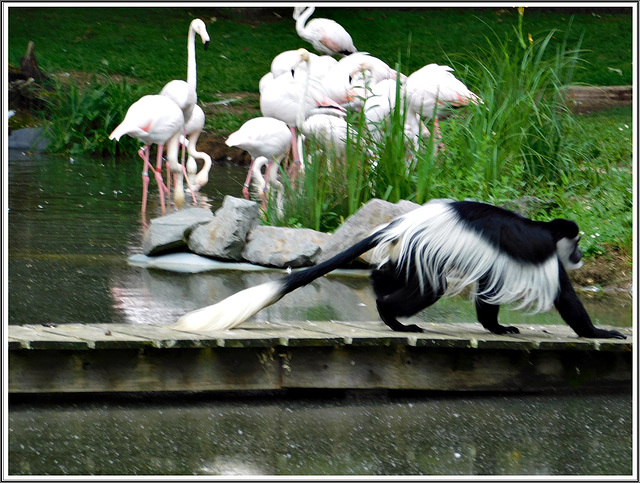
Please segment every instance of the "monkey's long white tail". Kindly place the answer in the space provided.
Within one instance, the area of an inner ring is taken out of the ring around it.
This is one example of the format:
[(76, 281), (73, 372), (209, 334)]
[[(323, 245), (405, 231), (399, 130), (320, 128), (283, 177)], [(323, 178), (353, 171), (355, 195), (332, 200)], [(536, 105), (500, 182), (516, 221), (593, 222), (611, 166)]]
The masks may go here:
[(264, 308), (280, 300), (283, 296), (308, 283), (353, 260), (373, 247), (377, 242), (379, 234), (374, 234), (357, 243), (351, 247), (319, 265), (297, 272), (292, 273), (278, 280), (269, 282), (241, 291), (214, 305), (208, 306), (185, 314), (178, 320), (174, 327), (183, 330), (210, 331), (218, 331), (230, 329), (240, 324)]
[(284, 294), (282, 280), (276, 280), (243, 290), (227, 298), (216, 304), (201, 308), (188, 313), (179, 318), (174, 327), (183, 330), (193, 330), (218, 331), (230, 329), (240, 324), (266, 307), (278, 301)]

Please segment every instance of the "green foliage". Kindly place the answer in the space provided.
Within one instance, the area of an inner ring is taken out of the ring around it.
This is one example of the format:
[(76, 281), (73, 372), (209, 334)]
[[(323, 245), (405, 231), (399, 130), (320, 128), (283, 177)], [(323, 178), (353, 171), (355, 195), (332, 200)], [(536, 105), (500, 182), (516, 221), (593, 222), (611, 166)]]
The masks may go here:
[[(523, 189), (536, 189), (539, 185), (562, 177), (572, 168), (568, 153), (564, 145), (564, 131), (572, 121), (572, 117), (563, 103), (566, 89), (572, 80), (571, 75), (578, 60), (579, 48), (569, 50), (564, 42), (553, 57), (547, 59), (546, 50), (556, 31), (552, 31), (538, 41), (518, 36), (515, 43), (511, 38), (488, 40), (488, 45), (477, 60), (468, 59), (466, 76), (468, 81), (480, 93), (484, 103), (476, 106), (469, 106), (464, 122), (452, 122), (450, 136), (452, 140), (448, 146), (456, 159), (467, 158), (466, 153), (472, 153), (473, 162), (466, 165), (483, 181), (481, 194), (485, 195), (499, 183), (504, 173), (509, 173)], [(519, 22), (518, 33), (523, 29)]]
[(140, 142), (127, 136), (121, 138), (120, 142), (108, 139), (109, 134), (124, 118), (128, 107), (140, 97), (140, 88), (125, 81), (118, 83), (112, 81), (107, 77), (98, 81), (98, 77), (94, 75), (91, 82), (81, 88), (71, 83), (55, 82), (55, 94), (50, 99), (42, 113), (48, 136), (51, 140), (48, 150), (52, 152), (76, 154), (85, 153), (101, 156), (114, 156), (120, 152), (135, 152)]

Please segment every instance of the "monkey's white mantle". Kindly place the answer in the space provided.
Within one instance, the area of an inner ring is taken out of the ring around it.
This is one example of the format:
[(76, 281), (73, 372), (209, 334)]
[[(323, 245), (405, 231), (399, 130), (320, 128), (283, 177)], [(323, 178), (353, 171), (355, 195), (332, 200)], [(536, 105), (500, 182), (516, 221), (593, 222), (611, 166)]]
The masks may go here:
[(311, 389), (398, 389), (452, 391), (511, 391), (516, 392), (613, 389), (628, 391), (632, 385), (632, 328), (617, 328), (629, 338), (603, 340), (578, 338), (567, 325), (521, 326), (521, 335), (495, 336), (474, 323), (423, 324), (427, 333), (409, 334), (390, 331), (382, 322), (249, 322), (231, 331), (201, 333), (181, 331), (158, 326), (127, 324), (78, 324), (9, 326), (8, 383), (10, 393), (57, 393), (262, 390)]

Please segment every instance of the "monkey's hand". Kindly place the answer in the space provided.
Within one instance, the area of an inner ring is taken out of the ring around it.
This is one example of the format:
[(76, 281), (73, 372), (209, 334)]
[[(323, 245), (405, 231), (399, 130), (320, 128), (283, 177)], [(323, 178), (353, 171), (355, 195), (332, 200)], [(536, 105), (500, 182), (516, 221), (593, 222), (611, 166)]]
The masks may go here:
[(392, 330), (403, 332), (408, 332), (423, 333), (424, 329), (415, 324), (410, 324), (412, 325), (402, 325), (402, 327), (395, 328)]
[(627, 337), (621, 333), (615, 330), (611, 330), (599, 329), (595, 328), (595, 334), (589, 337), (595, 338), (618, 339), (626, 339)]

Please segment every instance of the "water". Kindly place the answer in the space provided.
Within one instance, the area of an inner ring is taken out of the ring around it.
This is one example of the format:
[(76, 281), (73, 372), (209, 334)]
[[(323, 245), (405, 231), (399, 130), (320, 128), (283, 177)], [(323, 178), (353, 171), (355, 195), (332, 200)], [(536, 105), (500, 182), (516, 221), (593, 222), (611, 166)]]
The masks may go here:
[[(282, 397), (281, 393), (255, 396), (187, 395), (98, 396), (92, 399), (33, 397), (11, 399), (9, 414), (9, 473), (21, 475), (99, 474), (246, 475), (343, 475), (628, 474), (632, 471), (632, 399), (630, 394), (505, 396), (470, 395), (451, 397), (439, 394), (347, 396), (324, 392), (310, 397)], [(131, 266), (126, 259), (139, 251), (148, 219), (160, 215), (157, 188), (152, 180), (146, 219), (140, 215), (140, 161), (135, 157), (117, 162), (9, 154), (9, 324), (35, 323), (112, 322), (167, 325), (187, 311), (215, 302), (243, 288), (280, 276), (280, 271), (183, 274)], [(256, 320), (378, 320), (367, 276), (329, 276), (297, 291), (258, 315)], [(199, 205), (218, 209), (225, 194), (240, 195), (246, 168), (214, 165), (209, 183), (199, 195)], [(630, 297), (581, 296), (597, 322), (630, 327), (632, 307)], [(463, 297), (441, 301), (419, 316), (426, 321), (474, 321), (473, 307)], [(519, 312), (502, 311), (504, 323), (563, 323), (556, 314), (528, 318)]]
[(627, 395), (539, 396), (494, 396), (451, 397), (433, 394), (416, 397), (373, 397), (328, 395), (321, 398), (241, 397), (220, 399), (202, 396), (132, 399), (44, 402), (12, 405), (9, 421), (9, 473), (19, 475), (45, 474), (148, 475), (598, 475), (632, 474), (632, 425), (631, 398)]

